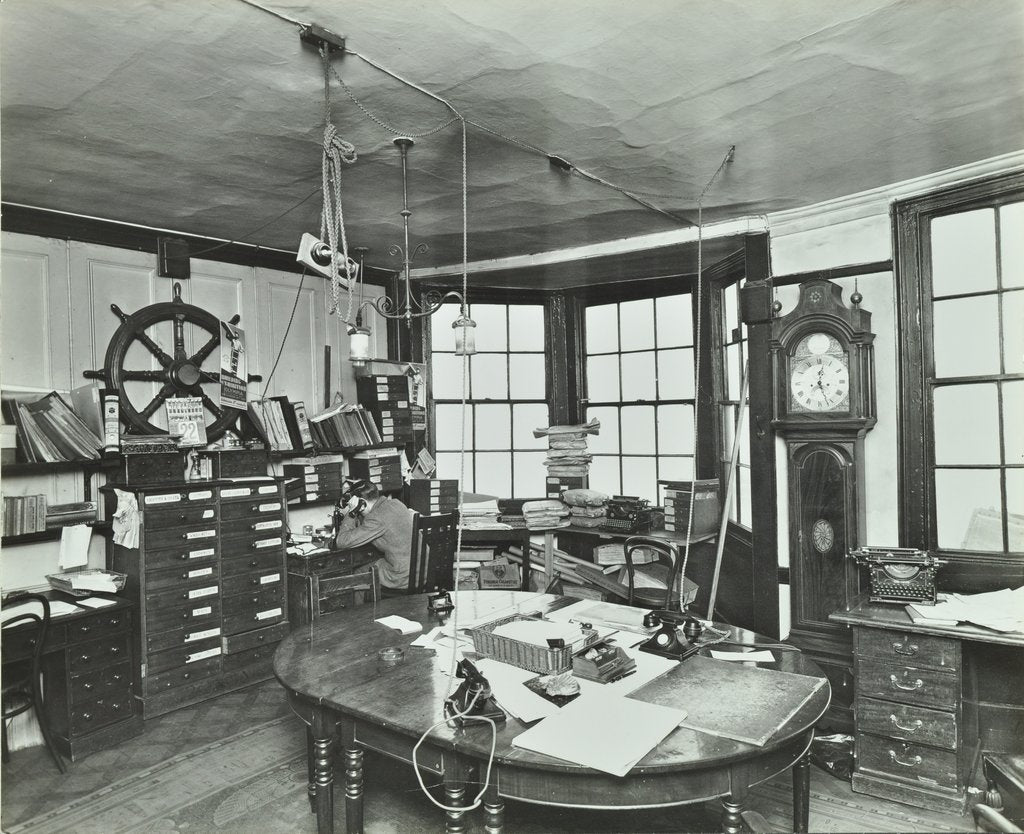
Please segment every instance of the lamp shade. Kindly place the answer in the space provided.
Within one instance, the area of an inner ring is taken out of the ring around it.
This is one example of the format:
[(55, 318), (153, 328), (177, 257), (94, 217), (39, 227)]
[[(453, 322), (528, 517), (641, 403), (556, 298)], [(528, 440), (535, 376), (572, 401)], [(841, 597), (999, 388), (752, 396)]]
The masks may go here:
[(349, 361), (355, 365), (365, 365), (370, 358), (370, 339), (371, 333), (369, 329), (361, 326), (349, 327), (348, 332), (350, 338)]
[(475, 322), (464, 315), (460, 315), (460, 317), (451, 325), (455, 331), (455, 355), (472, 355), (476, 353), (475, 336)]

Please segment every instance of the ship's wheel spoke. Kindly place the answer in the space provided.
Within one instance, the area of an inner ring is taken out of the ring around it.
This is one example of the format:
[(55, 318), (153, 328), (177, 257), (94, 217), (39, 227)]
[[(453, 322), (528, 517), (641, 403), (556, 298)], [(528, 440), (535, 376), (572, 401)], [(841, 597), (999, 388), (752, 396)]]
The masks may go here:
[(165, 383), (158, 393), (143, 410), (138, 413), (143, 419), (148, 420), (156, 411), (169, 397), (175, 393), (174, 387), (169, 383)]
[(135, 338), (145, 346), (150, 351), (163, 367), (168, 367), (172, 362), (172, 358), (149, 336), (141, 329), (135, 332)]
[(214, 417), (220, 418), (224, 413), (220, 406), (213, 402), (211, 398), (207, 394), (203, 393), (202, 398), (203, 403), (208, 410), (216, 416)]
[(196, 352), (193, 356), (189, 358), (189, 362), (199, 368), (202, 364), (220, 344), (220, 338), (219, 334), (214, 334), (207, 343)]
[(121, 380), (126, 381), (157, 382), (166, 382), (167, 376), (165, 371), (142, 370), (126, 370), (121, 372)]
[(220, 373), (216, 372), (200, 371), (200, 381), (210, 383), (220, 383)]

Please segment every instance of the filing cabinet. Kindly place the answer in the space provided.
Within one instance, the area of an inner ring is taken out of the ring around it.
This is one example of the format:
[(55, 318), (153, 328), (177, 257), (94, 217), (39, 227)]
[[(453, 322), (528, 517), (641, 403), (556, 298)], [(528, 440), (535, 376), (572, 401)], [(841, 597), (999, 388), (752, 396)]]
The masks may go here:
[[(116, 488), (135, 495), (139, 510), (138, 547), (130, 548), (111, 542), (108, 558), (110, 568), (128, 574), (125, 592), (139, 602), (136, 676), (143, 715), (148, 718), (272, 676), (271, 652), (287, 631), (287, 573), (285, 561), (286, 513), (281, 484), (275, 478), (239, 481), (122, 486)], [(113, 489), (108, 488), (109, 501), (114, 504)]]

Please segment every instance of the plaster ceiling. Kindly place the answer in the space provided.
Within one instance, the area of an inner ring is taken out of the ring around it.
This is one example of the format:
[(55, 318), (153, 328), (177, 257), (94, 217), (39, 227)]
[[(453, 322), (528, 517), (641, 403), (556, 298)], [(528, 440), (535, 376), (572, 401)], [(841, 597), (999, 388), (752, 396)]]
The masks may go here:
[[(751, 216), (803, 206), (1019, 150), (1024, 136), (1024, 4), (1019, 0), (574, 0), (366, 0), (297, 2), (259, 0), (260, 5), (294, 21), (313, 22), (346, 36), (350, 53), (332, 60), (359, 105), (331, 78), (332, 119), (359, 156), (343, 173), (342, 201), (349, 244), (370, 246), (369, 263), (395, 267), (387, 245), (402, 241), (400, 158), (392, 137), (420, 134), (408, 156), (412, 243), (430, 243), (414, 266), (457, 264), (462, 256), (461, 133), (457, 123), (431, 133), (452, 115), (442, 103), (366, 62), (363, 56), (452, 104), (468, 121), (469, 261), (546, 252), (678, 228), (697, 221), (697, 197), (733, 144), (737, 153), (704, 199), (704, 222)], [(319, 56), (299, 39), (297, 25), (240, 0), (7, 0), (0, 6), (3, 200), (294, 251), (302, 231), (319, 233), (321, 158), (323, 79)], [(642, 206), (620, 191), (551, 166), (549, 153), (637, 195), (661, 211)]]

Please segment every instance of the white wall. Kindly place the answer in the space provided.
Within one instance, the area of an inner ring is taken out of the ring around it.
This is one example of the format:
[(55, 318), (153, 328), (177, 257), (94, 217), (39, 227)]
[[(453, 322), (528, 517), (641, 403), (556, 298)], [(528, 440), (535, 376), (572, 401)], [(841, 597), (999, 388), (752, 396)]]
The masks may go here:
[[(130, 314), (145, 306), (171, 300), (173, 280), (157, 276), (155, 255), (131, 250), (3, 232), (0, 243), (0, 384), (6, 392), (64, 392), (87, 382), (81, 373), (103, 367), (107, 344), (121, 322), (110, 310), (112, 302)], [(264, 382), (250, 384), (249, 397), (261, 396), (294, 309), (294, 317), (274, 376), (270, 379), (267, 393), (304, 401), (312, 414), (324, 408), (324, 344), (331, 346), (331, 394), (352, 401), (355, 397), (355, 381), (348, 360), (348, 335), (338, 317), (330, 314), (325, 281), (314, 276), (193, 259), (191, 280), (182, 282), (182, 299), (224, 319), (240, 313), (240, 327), (245, 331), (250, 373), (264, 375)], [(0, 587), (7, 590), (46, 585), (45, 574), (57, 571), (58, 541), (5, 548), (0, 555)], [(44, 493), (52, 503), (82, 500), (84, 489), (83, 475), (76, 472), (3, 478), (2, 491), (9, 495)], [(330, 508), (298, 512), (291, 524), (322, 523)], [(94, 535), (90, 549), (89, 566), (104, 566), (104, 539)], [(386, 357), (386, 328), (375, 327), (377, 356)], [(369, 295), (380, 289), (367, 287)]]

